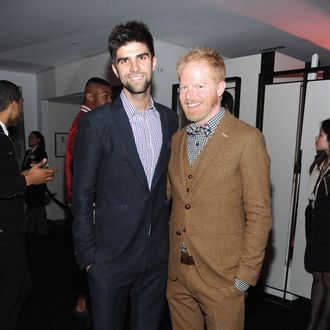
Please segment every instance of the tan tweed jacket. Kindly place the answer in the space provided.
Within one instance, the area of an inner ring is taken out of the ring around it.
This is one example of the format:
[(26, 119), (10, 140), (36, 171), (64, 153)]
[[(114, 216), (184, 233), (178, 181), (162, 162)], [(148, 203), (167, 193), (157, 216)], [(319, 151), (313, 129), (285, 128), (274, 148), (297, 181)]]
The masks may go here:
[(259, 275), (263, 260), (269, 232), (271, 228), (271, 205), (270, 190), (269, 157), (266, 150), (264, 138), (260, 131), (242, 122), (227, 112), (203, 150), (194, 166), (190, 168), (187, 164), (186, 134), (184, 129), (178, 132), (172, 137), (172, 148), (169, 166), (169, 187), (168, 191), (173, 201), (170, 222), (170, 242), (169, 277), (173, 280), (177, 279), (180, 259), (180, 248), (184, 240), (188, 250), (189, 254), (193, 256), (198, 272), (205, 283), (211, 287), (226, 287), (233, 286), (235, 276), (249, 284), (255, 285)]

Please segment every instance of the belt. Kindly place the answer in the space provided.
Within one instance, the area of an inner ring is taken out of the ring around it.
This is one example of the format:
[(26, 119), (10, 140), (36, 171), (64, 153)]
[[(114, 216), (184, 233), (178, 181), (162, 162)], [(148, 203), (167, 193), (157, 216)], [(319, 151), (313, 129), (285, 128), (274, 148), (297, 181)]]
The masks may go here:
[(189, 254), (181, 253), (180, 261), (182, 264), (189, 265), (195, 265), (195, 263), (192, 256), (187, 255)]

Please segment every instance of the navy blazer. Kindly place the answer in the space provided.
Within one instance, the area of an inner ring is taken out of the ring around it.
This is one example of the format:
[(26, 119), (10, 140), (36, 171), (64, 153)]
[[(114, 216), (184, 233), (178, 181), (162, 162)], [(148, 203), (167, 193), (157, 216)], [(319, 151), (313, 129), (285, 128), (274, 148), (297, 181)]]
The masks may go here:
[[(96, 109), (82, 117), (74, 145), (73, 196), (72, 207), (74, 216), (73, 227), (73, 235), (77, 260), (82, 269), (89, 265), (100, 262), (110, 262), (114, 265), (129, 266), (135, 262), (141, 255), (147, 244), (152, 243), (152, 250), (157, 261), (167, 263), (168, 251), (168, 233), (169, 203), (166, 198), (167, 168), (170, 155), (171, 136), (177, 130), (178, 120), (175, 112), (160, 104), (154, 103), (160, 115), (163, 138), (163, 143), (151, 185), (149, 190), (147, 179), (137, 151), (132, 130), (120, 97), (117, 97), (112, 105), (105, 105)], [(93, 222), (93, 204), (95, 200), (95, 219)]]
[(2, 236), (20, 233), (24, 231), (24, 222), (25, 218), (24, 211), (24, 195), (26, 191), (26, 181), (24, 176), (20, 174), (14, 147), (10, 139), (3, 131), (2, 127), (0, 125), (0, 239)]

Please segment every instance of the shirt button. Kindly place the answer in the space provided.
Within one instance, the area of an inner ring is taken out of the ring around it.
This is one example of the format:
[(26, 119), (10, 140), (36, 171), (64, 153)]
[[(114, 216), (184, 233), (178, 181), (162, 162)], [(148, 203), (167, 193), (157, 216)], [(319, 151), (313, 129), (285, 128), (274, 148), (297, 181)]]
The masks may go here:
[(193, 177), (190, 173), (188, 176), (188, 179), (192, 179)]
[(181, 234), (181, 232), (180, 231), (176, 231), (176, 235), (180, 236)]
[(185, 209), (190, 209), (191, 207), (191, 205), (190, 204), (186, 204), (185, 207)]

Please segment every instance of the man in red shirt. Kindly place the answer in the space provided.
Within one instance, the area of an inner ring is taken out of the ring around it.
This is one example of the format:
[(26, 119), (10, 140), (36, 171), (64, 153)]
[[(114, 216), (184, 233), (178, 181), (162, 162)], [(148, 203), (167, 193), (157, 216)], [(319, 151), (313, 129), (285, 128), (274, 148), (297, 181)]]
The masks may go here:
[[(73, 167), (73, 158), (74, 142), (78, 129), (79, 122), (82, 116), (88, 112), (98, 107), (111, 102), (112, 100), (112, 88), (106, 80), (96, 77), (92, 77), (86, 82), (84, 93), (84, 101), (79, 112), (73, 122), (71, 126), (67, 141), (66, 149), (65, 170), (66, 198), (68, 204), (70, 205), (72, 200), (72, 189)], [(81, 315), (87, 314), (86, 302), (87, 280), (85, 270), (81, 271), (77, 269), (78, 296), (75, 308), (75, 312)]]

